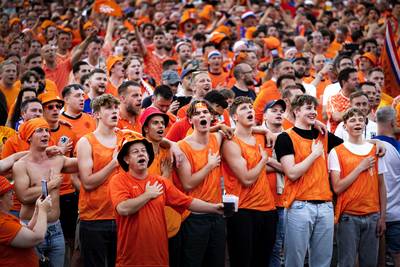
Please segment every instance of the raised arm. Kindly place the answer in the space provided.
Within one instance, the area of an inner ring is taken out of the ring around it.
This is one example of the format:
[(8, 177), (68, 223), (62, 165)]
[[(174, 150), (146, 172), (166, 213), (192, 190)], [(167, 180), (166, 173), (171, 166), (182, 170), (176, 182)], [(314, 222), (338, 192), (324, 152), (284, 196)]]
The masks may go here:
[(47, 214), (50, 209), (51, 205), (51, 200), (50, 196), (48, 196), (43, 200), (38, 199), (35, 212), (37, 215), (35, 224), (33, 226), (32, 230), (27, 227), (23, 226), (12, 241), (10, 246), (21, 248), (29, 248), (33, 247), (37, 245), (43, 241), (47, 230)]
[(261, 152), (262, 157), (255, 167), (248, 169), (246, 160), (242, 156), (240, 147), (233, 141), (225, 140), (222, 147), (222, 154), (224, 159), (228, 164), (235, 176), (239, 179), (241, 183), (247, 187), (251, 186), (258, 178), (261, 172), (264, 168), (267, 162), (268, 158), (266, 151), (260, 146), (259, 148)]
[(73, 65), (77, 62), (78, 62), (80, 58), (85, 51), (87, 47), (91, 41), (97, 34), (97, 33), (98, 32), (94, 31), (90, 33), (90, 35), (85, 38), (78, 46), (73, 49), (71, 59), (71, 65)]
[(81, 181), (82, 186), (88, 191), (93, 190), (100, 186), (118, 165), (116, 157), (117, 153), (115, 152), (111, 161), (100, 170), (93, 174), (93, 172), (92, 148), (89, 142), (86, 138), (81, 138), (77, 144), (77, 157), (79, 170), (79, 174)]
[(27, 151), (21, 151), (23, 152), (18, 152), (11, 155), (1, 160), (0, 161), (0, 172), (1, 174), (7, 172), (13, 167), (14, 163), (24, 156), (29, 152)]

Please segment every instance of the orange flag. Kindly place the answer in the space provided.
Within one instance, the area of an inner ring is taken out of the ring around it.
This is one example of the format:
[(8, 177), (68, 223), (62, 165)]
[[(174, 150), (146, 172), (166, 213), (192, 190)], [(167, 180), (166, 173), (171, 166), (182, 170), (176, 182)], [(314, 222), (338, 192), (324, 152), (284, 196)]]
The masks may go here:
[(95, 11), (98, 13), (106, 14), (107, 15), (117, 17), (121, 17), (123, 14), (123, 12), (120, 6), (112, 0), (96, 0), (93, 7), (94, 11)]
[(400, 93), (400, 62), (399, 57), (397, 53), (396, 45), (394, 41), (394, 37), (391, 23), (387, 23), (386, 33), (384, 47), (382, 51), (381, 60), (385, 78), (383, 92), (391, 96), (392, 97), (397, 97)]

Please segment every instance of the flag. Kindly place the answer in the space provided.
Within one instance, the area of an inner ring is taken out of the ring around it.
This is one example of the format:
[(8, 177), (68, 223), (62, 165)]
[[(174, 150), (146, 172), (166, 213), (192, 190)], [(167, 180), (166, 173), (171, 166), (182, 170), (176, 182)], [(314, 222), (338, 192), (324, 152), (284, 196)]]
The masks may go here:
[(395, 43), (391, 24), (390, 21), (387, 25), (384, 46), (381, 57), (381, 61), (384, 73), (385, 78), (384, 85), (382, 92), (392, 97), (397, 97), (400, 93), (400, 62)]
[(109, 16), (120, 17), (123, 15), (123, 12), (120, 6), (115, 2), (111, 0), (96, 0), (93, 7), (94, 11), (95, 11), (98, 13), (109, 15)]

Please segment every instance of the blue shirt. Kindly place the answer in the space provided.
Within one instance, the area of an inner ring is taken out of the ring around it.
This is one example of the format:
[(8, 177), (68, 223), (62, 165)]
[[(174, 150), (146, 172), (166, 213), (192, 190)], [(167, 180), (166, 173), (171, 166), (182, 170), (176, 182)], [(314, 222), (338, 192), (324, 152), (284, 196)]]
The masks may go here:
[(394, 138), (387, 136), (381, 135), (377, 135), (379, 136), (376, 136), (372, 139), (378, 139), (389, 143), (394, 146), (399, 153), (400, 153), (400, 142), (398, 141)]

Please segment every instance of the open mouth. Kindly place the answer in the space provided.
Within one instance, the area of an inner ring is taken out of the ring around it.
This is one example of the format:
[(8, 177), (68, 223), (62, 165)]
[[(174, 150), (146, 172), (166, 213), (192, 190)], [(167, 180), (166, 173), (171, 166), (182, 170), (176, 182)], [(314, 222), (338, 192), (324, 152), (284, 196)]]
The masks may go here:
[(358, 131), (362, 130), (362, 127), (354, 127), (354, 130)]
[(115, 115), (110, 118), (113, 120), (117, 120), (118, 118), (119, 117)]
[(200, 125), (204, 126), (207, 125), (207, 120), (203, 119), (201, 120), (200, 121)]
[(162, 135), (164, 134), (164, 130), (159, 130), (158, 129), (157, 134)]
[(254, 116), (252, 115), (248, 115), (247, 118), (249, 120), (253, 120), (254, 118)]
[(145, 159), (139, 159), (138, 162), (140, 164), (145, 163)]

